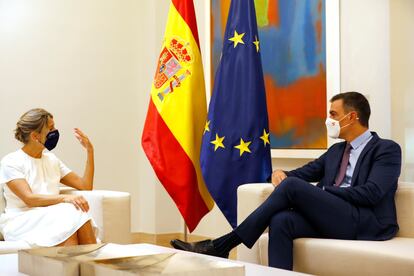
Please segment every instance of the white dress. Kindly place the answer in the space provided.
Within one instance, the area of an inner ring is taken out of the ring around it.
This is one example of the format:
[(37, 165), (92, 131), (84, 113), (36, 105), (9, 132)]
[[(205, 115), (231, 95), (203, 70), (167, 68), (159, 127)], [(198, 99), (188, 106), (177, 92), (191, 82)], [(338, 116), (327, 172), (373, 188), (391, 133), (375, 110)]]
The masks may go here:
[(59, 184), (61, 179), (71, 171), (51, 152), (44, 150), (41, 158), (33, 158), (20, 149), (5, 156), (0, 163), (0, 185), (4, 185), (4, 196), (6, 203), (5, 212), (0, 215), (0, 229), (6, 241), (26, 241), (31, 247), (44, 246), (55, 246), (66, 240), (88, 221), (91, 220), (93, 226), (96, 226), (92, 219), (87, 213), (76, 209), (74, 205), (69, 203), (61, 203), (45, 207), (38, 207), (30, 208), (18, 197), (11, 191), (6, 183), (15, 179), (25, 179), (29, 185), (34, 194), (59, 195)]

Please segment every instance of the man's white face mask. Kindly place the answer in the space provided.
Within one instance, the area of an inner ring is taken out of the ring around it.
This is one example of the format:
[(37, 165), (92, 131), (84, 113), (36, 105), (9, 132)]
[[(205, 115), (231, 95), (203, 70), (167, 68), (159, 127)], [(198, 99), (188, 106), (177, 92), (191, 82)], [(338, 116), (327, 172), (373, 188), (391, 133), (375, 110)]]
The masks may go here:
[(334, 139), (336, 139), (339, 137), (341, 128), (343, 128), (348, 126), (352, 123), (350, 123), (342, 127), (340, 125), (340, 121), (342, 121), (345, 117), (349, 115), (351, 113), (349, 113), (345, 115), (339, 120), (335, 120), (331, 118), (328, 117), (325, 122), (328, 134), (328, 136)]

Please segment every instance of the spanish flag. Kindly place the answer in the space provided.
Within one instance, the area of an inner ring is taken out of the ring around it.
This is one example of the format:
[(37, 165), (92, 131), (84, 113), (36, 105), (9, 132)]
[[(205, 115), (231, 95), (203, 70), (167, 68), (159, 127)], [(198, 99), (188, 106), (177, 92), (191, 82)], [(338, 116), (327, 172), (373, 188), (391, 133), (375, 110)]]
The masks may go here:
[(142, 137), (142, 146), (158, 178), (174, 201), (185, 221), (191, 233), (204, 215), (210, 211), (214, 204), (204, 182), (200, 166), (200, 151), (203, 133), (205, 129), (206, 113), (207, 115), (204, 77), (194, 7), (192, 0), (172, 0), (170, 7), (164, 40), (151, 90), (151, 96)]

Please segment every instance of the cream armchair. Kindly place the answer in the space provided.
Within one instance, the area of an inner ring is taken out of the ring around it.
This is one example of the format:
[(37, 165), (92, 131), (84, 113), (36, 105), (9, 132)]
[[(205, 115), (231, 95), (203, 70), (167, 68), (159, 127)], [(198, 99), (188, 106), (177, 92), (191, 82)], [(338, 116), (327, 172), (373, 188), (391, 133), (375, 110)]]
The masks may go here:
[[(294, 270), (301, 272), (318, 275), (354, 275), (414, 275), (414, 183), (400, 183), (396, 195), (396, 204), (398, 221), (400, 228), (396, 238), (386, 241), (357, 241), (326, 239), (302, 238), (294, 240)], [(238, 188), (238, 221), (240, 222), (245, 218), (265, 200), (274, 189), (271, 184), (245, 184)], [(237, 259), (241, 261), (250, 262), (264, 265), (268, 265), (268, 234), (264, 233), (250, 250), (243, 245), (239, 246), (237, 250)]]
[[(60, 192), (65, 194), (72, 193), (84, 195), (90, 206), (90, 210), (89, 212), (97, 224), (99, 230), (98, 237), (102, 242), (123, 243), (130, 243), (130, 194), (126, 192), (120, 192), (100, 190), (88, 191), (79, 191), (66, 188), (62, 188)], [(0, 232), (0, 254), (15, 253), (20, 249), (24, 249), (29, 247), (27, 243), (20, 241), (15, 242), (5, 241)], [(0, 185), (0, 214), (4, 212), (5, 204), (3, 194), (3, 185)]]

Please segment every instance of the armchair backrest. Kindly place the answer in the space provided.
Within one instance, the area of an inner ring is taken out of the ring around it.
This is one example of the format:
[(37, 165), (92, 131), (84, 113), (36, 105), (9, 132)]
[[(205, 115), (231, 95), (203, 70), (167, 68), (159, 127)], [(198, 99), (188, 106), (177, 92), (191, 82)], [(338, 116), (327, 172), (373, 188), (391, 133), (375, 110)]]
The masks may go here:
[(414, 238), (414, 183), (408, 183), (400, 182), (396, 194), (395, 199), (397, 214), (397, 218), (400, 229), (396, 236), (400, 237), (409, 237)]
[[(1, 215), (4, 211), (5, 207), (5, 201), (3, 191), (3, 184), (0, 183), (0, 213)], [(3, 236), (0, 231), (0, 241), (4, 240)]]
[(0, 183), (0, 214), (2, 214), (4, 212), (5, 208), (5, 201), (3, 191), (3, 184)]

